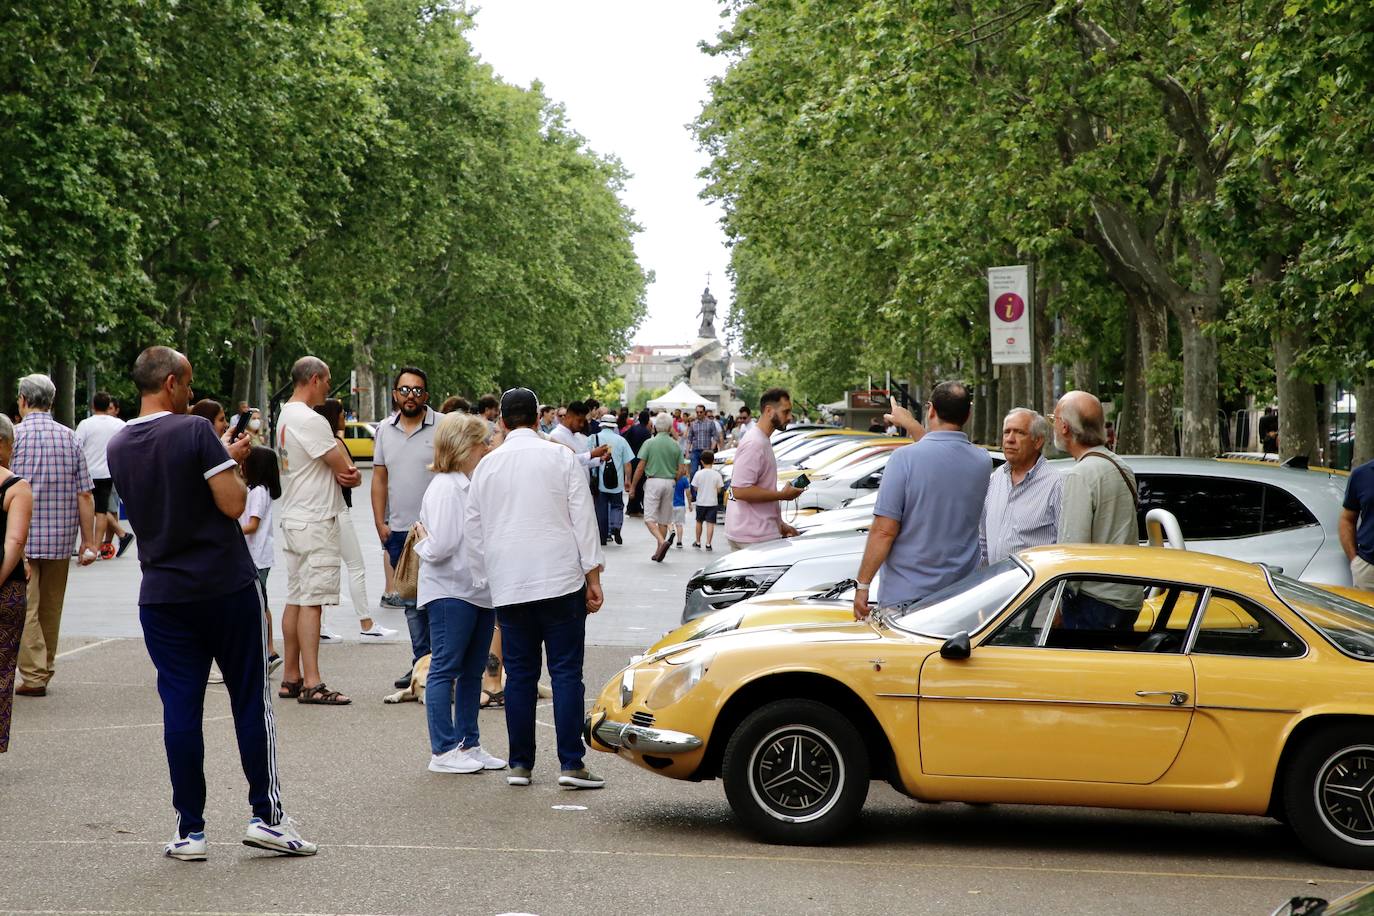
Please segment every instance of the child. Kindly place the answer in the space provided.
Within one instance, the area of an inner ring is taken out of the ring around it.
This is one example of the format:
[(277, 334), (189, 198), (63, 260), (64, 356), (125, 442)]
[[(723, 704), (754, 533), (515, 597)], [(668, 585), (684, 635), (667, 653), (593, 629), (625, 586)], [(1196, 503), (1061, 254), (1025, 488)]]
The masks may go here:
[(245, 510), (239, 519), (251, 555), (256, 566), (264, 597), (267, 631), (268, 669), (269, 674), (281, 667), (282, 661), (274, 649), (270, 608), (266, 601), (266, 585), (273, 560), (274, 548), (272, 502), (282, 494), (277, 457), (273, 449), (263, 446), (254, 446), (244, 460), (242, 471), (248, 490)]
[(673, 524), (676, 530), (675, 546), (680, 549), (684, 547), (684, 529), (686, 514), (687, 495), (690, 483), (685, 474), (681, 469), (675, 483), (673, 497)]
[(714, 532), (717, 523), (721, 492), (724, 487), (724, 480), (720, 472), (714, 469), (714, 451), (706, 450), (700, 454), (700, 468), (691, 481), (691, 488), (695, 496), (695, 516), (696, 522), (694, 548), (701, 548), (703, 522), (706, 528), (705, 550), (711, 551)]

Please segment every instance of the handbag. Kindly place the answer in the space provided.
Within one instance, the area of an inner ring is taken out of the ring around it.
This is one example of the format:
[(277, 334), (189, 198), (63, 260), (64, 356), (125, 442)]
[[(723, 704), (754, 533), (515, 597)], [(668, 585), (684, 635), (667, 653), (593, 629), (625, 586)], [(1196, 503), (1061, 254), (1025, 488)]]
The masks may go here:
[(414, 545), (423, 538), (418, 537), (416, 528), (413, 524), (409, 531), (394, 569), (394, 589), (401, 599), (416, 600), (418, 593), (418, 576), (421, 560), (414, 550)]

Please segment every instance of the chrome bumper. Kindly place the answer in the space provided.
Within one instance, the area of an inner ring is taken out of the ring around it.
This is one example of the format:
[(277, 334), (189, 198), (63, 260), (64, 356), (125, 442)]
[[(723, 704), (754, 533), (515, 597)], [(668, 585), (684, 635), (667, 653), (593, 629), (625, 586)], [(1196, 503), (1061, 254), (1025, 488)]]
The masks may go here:
[(643, 753), (660, 754), (675, 754), (689, 752), (701, 747), (703, 743), (701, 738), (687, 733), (660, 729), (607, 720), (603, 713), (595, 723), (590, 716), (586, 723), (587, 733), (605, 746), (619, 749), (623, 748)]

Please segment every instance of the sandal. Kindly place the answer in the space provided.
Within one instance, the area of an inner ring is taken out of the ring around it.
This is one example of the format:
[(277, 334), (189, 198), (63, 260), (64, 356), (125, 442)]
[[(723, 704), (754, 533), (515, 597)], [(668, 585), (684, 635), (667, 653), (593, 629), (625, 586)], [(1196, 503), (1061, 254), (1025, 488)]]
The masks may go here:
[(278, 693), (278, 697), (284, 699), (294, 699), (299, 697), (303, 687), (303, 679), (293, 681), (283, 680), (280, 685)]
[(310, 705), (347, 705), (351, 703), (351, 699), (336, 691), (329, 690), (325, 684), (321, 683), (307, 688), (303, 688), (297, 699), (298, 703)]
[(479, 702), (479, 708), (496, 708), (504, 706), (504, 691), (500, 690), (494, 692), (482, 688), (481, 693), (482, 698)]

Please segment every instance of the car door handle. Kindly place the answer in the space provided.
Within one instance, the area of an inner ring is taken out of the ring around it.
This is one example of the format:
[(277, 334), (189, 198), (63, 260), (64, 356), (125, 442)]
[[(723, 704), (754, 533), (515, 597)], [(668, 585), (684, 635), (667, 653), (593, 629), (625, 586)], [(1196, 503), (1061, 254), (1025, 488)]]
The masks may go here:
[(1188, 700), (1188, 693), (1179, 691), (1153, 691), (1137, 690), (1134, 695), (1142, 698), (1158, 696), (1167, 696), (1171, 705), (1176, 706), (1182, 706), (1186, 704)]

